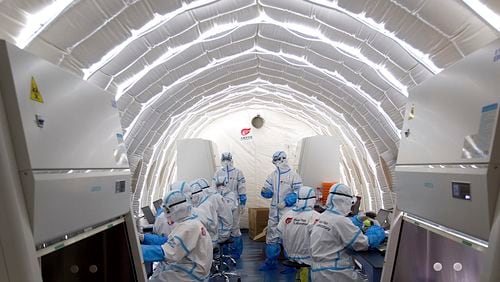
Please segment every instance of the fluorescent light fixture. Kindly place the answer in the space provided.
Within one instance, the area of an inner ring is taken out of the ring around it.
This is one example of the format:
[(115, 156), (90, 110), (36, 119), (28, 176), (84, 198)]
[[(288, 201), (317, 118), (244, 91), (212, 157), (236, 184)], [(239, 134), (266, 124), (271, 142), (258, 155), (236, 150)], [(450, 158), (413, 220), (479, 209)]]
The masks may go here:
[(480, 1), (478, 0), (463, 0), (464, 3), (468, 6), (476, 13), (486, 22), (490, 25), (495, 29), (500, 32), (500, 15), (497, 14), (492, 10)]
[(16, 44), (19, 48), (23, 49), (36, 37), (54, 20), (67, 8), (72, 4), (74, 0), (55, 0), (50, 4), (44, 7), (44, 8), (33, 14), (29, 14), (26, 16), (27, 22), (25, 26), (15, 40)]

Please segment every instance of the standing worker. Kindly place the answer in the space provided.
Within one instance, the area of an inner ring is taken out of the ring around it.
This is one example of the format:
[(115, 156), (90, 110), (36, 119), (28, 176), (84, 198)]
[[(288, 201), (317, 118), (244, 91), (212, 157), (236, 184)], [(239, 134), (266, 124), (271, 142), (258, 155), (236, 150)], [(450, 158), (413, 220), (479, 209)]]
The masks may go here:
[[(219, 224), (219, 228), (218, 230), (219, 234), (224, 234), (231, 235), (231, 231), (233, 230), (233, 221), (234, 223), (233, 215), (238, 208), (238, 204), (235, 200), (234, 192), (229, 189), (226, 185), (227, 182), (225, 177), (219, 175), (214, 181), (217, 192), (222, 196), (223, 201), (223, 209), (230, 215), (230, 219), (229, 224), (221, 221)], [(230, 254), (232, 248), (228, 247), (223, 250), (224, 254)], [(227, 240), (230, 236), (226, 236), (226, 240), (219, 240), (219, 242), (223, 242)]]
[(214, 174), (214, 180), (224, 176), (226, 180), (226, 187), (233, 192), (234, 198), (237, 208), (233, 213), (233, 220), (231, 232), (231, 238), (233, 241), (231, 248), (232, 251), (231, 256), (236, 259), (239, 259), (243, 250), (243, 241), (241, 237), (240, 224), (240, 217), (245, 211), (245, 206), (247, 200), (245, 182), (245, 178), (240, 169), (234, 168), (232, 154), (229, 152), (224, 152), (221, 157), (221, 168)]
[(282, 242), (277, 230), (278, 224), (283, 215), (290, 210), (295, 204), (298, 196), (298, 192), (302, 185), (301, 177), (291, 169), (286, 158), (286, 153), (282, 151), (274, 152), (272, 161), (276, 168), (268, 177), (261, 191), (262, 196), (267, 199), (271, 199), (266, 238), (266, 261), (260, 266), (259, 270), (264, 271), (275, 269), (277, 268), (277, 259), (280, 253), (281, 249), (280, 245)]
[(312, 228), (310, 240), (311, 244), (311, 251), (313, 263), (311, 268), (312, 274), (312, 280), (320, 282), (329, 281), (337, 281), (341, 282), (352, 281), (357, 281), (359, 277), (355, 271), (353, 261), (347, 250), (351, 248), (356, 251), (365, 250), (371, 247), (375, 247), (381, 244), (385, 238), (384, 230), (380, 226), (374, 225), (368, 228), (365, 235), (361, 229), (362, 225), (355, 226), (355, 222), (360, 222), (358, 218), (352, 218), (347, 217), (356, 198), (351, 193), (350, 188), (343, 184), (339, 183), (331, 187), (327, 201), (326, 209), (315, 222)]

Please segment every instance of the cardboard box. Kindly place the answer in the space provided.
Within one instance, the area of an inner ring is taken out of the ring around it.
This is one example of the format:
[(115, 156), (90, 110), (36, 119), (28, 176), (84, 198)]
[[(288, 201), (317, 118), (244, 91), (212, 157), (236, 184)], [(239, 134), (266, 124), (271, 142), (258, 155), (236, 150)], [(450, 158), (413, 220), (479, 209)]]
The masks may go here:
[[(269, 214), (269, 208), (248, 208), (249, 215), (248, 220), (249, 218), (249, 236), (252, 240), (258, 235), (262, 232), (267, 225)], [(264, 237), (258, 240), (259, 241), (265, 241), (265, 235)]]

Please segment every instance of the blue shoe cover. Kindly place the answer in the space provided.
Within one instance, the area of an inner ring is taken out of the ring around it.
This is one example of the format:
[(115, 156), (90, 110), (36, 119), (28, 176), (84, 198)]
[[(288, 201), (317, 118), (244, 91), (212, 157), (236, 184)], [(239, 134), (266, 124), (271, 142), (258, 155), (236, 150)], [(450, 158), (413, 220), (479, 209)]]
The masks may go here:
[(287, 274), (294, 273), (296, 272), (296, 269), (289, 267), (284, 267), (286, 268), (279, 273), (283, 274)]
[(259, 268), (259, 271), (267, 271), (277, 269), (277, 263), (278, 262), (269, 260), (265, 259), (267, 260), (263, 262)]

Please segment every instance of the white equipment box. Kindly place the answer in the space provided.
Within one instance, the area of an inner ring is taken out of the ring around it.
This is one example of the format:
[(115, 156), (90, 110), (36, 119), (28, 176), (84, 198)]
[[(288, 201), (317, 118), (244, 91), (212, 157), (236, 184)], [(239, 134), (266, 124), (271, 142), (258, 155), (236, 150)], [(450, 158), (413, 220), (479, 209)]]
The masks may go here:
[(216, 166), (215, 162), (217, 150), (216, 145), (212, 141), (201, 139), (184, 139), (177, 141), (177, 180), (192, 181), (200, 178), (204, 178), (210, 182), (212, 179), (216, 171)]
[(396, 168), (396, 179), (395, 184), (397, 196), (396, 215), (391, 230), (382, 277), (382, 281), (499, 281), (500, 277), (498, 270), (500, 243), (500, 210), (498, 206), (500, 174), (500, 142), (498, 118), (500, 98), (500, 39), (473, 53), (422, 84), (410, 90)]
[(299, 155), (299, 159), (298, 172), (302, 179), (302, 184), (313, 188), (320, 187), (322, 182), (340, 181), (340, 142), (339, 138), (331, 136), (313, 136), (311, 137), (303, 138), (298, 145)]
[(484, 240), (488, 239), (495, 210), (499, 184), (500, 145), (498, 135), (498, 117), (500, 98), (500, 61), (495, 61), (495, 53), (500, 47), (500, 40), (470, 55), (437, 75), (411, 90), (406, 110), (406, 115), (396, 169), (398, 201), (397, 208), (456, 230)]
[(130, 174), (119, 116), (113, 97), (101, 89), (50, 63), (0, 40), (0, 83), (21, 180), (34, 238), (37, 245), (59, 240), (90, 227), (129, 212), (130, 186)]

